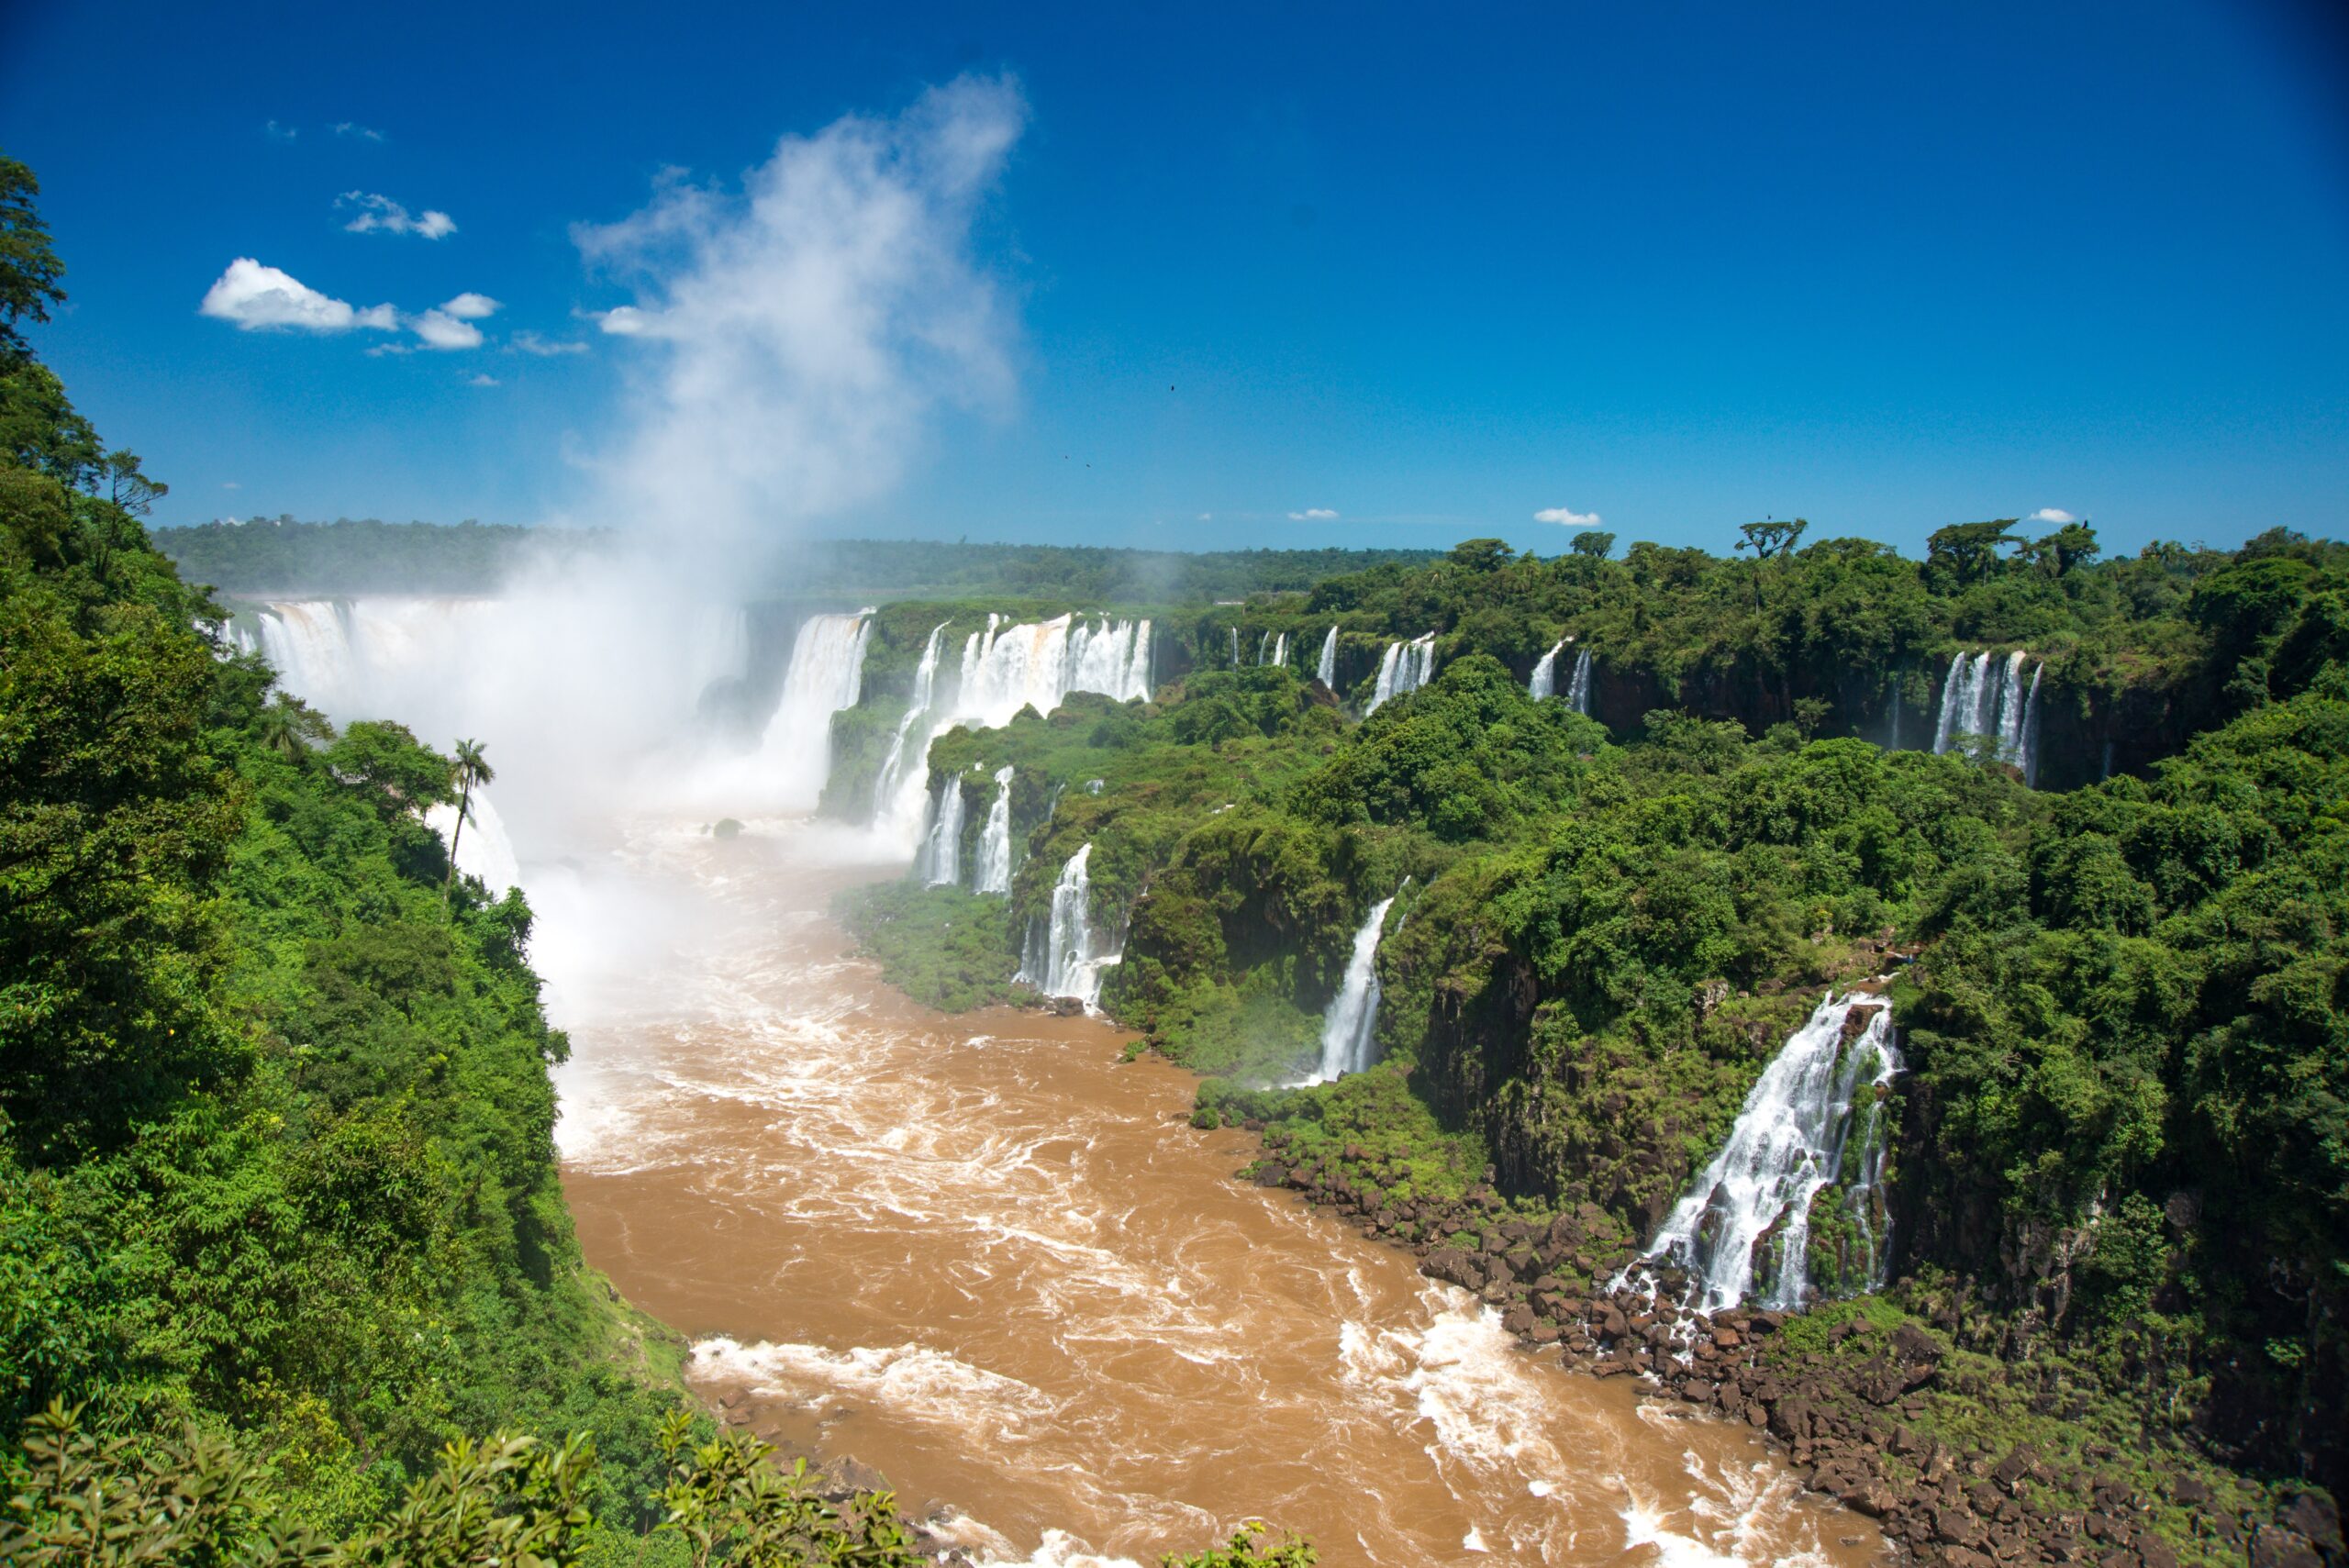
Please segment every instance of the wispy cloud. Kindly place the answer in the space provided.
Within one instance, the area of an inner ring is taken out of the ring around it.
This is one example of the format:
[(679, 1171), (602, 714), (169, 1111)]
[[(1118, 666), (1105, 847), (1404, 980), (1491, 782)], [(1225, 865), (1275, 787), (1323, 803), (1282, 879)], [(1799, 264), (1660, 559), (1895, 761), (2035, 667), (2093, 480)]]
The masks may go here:
[(1309, 520), (1334, 520), (1340, 517), (1340, 513), (1334, 509), (1316, 507), (1292, 511), (1286, 515), (1290, 520), (1301, 521)]
[(1602, 519), (1597, 512), (1576, 513), (1569, 506), (1539, 509), (1533, 516), (1535, 521), (1574, 527), (1589, 528), (1598, 526)]
[(282, 124), (274, 119), (265, 122), (265, 134), (273, 139), (284, 141), (290, 141), (296, 139), (299, 133), (296, 128)]
[(484, 388), (500, 386), (501, 383), (498, 379), (484, 373), (477, 373), (465, 380), (467, 385)]
[(338, 122), (333, 128), (334, 134), (339, 137), (351, 138), (379, 143), (384, 142), (385, 139), (384, 132), (352, 122)]
[(2077, 521), (2076, 517), (2068, 511), (2055, 507), (2043, 507), (2029, 515), (2025, 520), (2032, 522), (2065, 525)]
[(250, 257), (235, 259), (208, 290), (198, 308), (201, 315), (231, 322), (243, 330), (283, 328), (318, 332), (340, 332), (358, 328), (394, 331), (399, 324), (396, 313), (389, 304), (360, 308), (308, 287), (278, 268), (267, 266)]
[(970, 250), (974, 215), (996, 185), (1026, 119), (1026, 103), (1011, 80), (966, 78), (930, 91), (894, 119), (852, 114), (812, 136), (786, 136), (737, 194), (664, 174), (646, 208), (618, 223), (573, 229), (586, 261), (637, 285), (637, 301), (595, 317), (603, 332), (640, 341), (649, 366), (619, 456), (598, 464), (613, 513), (741, 532), (839, 508), (886, 491), (922, 444), (929, 417), (940, 405), (1000, 408), (1013, 394), (1013, 320)]
[(573, 339), (549, 339), (529, 329), (521, 329), (511, 334), (507, 346), (512, 350), (540, 357), (550, 357), (588, 352), (588, 345), (583, 341)]
[(343, 227), (348, 233), (381, 232), (398, 235), (413, 235), (429, 239), (439, 239), (456, 232), (457, 227), (448, 213), (436, 209), (426, 209), (420, 217), (413, 217), (403, 205), (383, 195), (352, 190), (337, 197), (336, 209), (356, 209), (356, 216)]

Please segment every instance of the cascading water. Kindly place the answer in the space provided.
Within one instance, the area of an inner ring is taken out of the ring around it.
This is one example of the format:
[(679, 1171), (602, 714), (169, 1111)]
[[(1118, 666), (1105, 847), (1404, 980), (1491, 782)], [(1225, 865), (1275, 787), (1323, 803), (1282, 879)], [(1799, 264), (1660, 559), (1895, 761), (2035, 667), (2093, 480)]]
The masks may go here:
[(1097, 1006), (1104, 971), (1120, 962), (1120, 952), (1106, 951), (1107, 940), (1094, 930), (1091, 916), (1088, 866), (1091, 845), (1087, 841), (1066, 862), (1052, 893), (1049, 918), (1041, 931), (1031, 924), (1024, 947), (1023, 962), (1017, 978), (1050, 995), (1074, 998), (1090, 1009)]
[(1239, 634), (1236, 624), (1230, 628), (1230, 657), (1231, 668), (1238, 669), (1241, 662)]
[(1375, 955), (1386, 917), (1395, 900), (1393, 895), (1375, 904), (1355, 936), (1341, 988), (1325, 1011), (1320, 1042), (1321, 1053), (1318, 1073), (1307, 1083), (1327, 1083), (1347, 1073), (1362, 1071), (1372, 1065), (1376, 1019), (1382, 996), (1375, 968)]
[(1025, 706), (1050, 715), (1074, 692), (1097, 693), (1123, 702), (1151, 695), (1152, 623), (1149, 619), (1078, 621), (1073, 615), (1041, 623), (1006, 626), (998, 615), (989, 614), (987, 629), (966, 637), (952, 695), (934, 694), (925, 718), (908, 727), (895, 784), (886, 796), (876, 796), (876, 823), (884, 834), (910, 848), (932, 817), (925, 816), (928, 751), (935, 739), (959, 725), (999, 728)]
[(802, 623), (796, 633), (780, 699), (765, 728), (759, 750), (759, 769), (785, 785), (785, 800), (802, 808), (813, 807), (829, 774), (832, 715), (856, 705), (860, 694), (864, 656), (871, 631), (870, 610), (852, 615), (814, 615)]
[[(1883, 1100), (1902, 1062), (1892, 1041), (1890, 1009), (1879, 996), (1857, 993), (1824, 998), (1750, 1090), (1727, 1141), (1680, 1200), (1643, 1254), (1643, 1262), (1676, 1265), (1691, 1275), (1686, 1305), (1709, 1314), (1738, 1304), (1759, 1288), (1765, 1306), (1800, 1308), (1811, 1295), (1809, 1252), (1813, 1204), (1824, 1188), (1841, 1181), (1863, 1256), (1842, 1265), (1843, 1282), (1866, 1289), (1882, 1283), (1889, 1229), (1880, 1188), (1888, 1131)], [(1849, 1026), (1859, 1010), (1869, 1009), (1856, 1030)]]
[(465, 803), (467, 815), (462, 833), (456, 832), (459, 806), (455, 802), (434, 806), (428, 810), (424, 820), (449, 842), (453, 837), (456, 869), (462, 874), (479, 878), (493, 898), (502, 898), (508, 889), (522, 885), (518, 861), (504, 824), (485, 787), (475, 785)]
[(961, 844), (965, 813), (963, 791), (959, 774), (943, 780), (933, 796), (928, 827), (917, 862), (916, 873), (927, 885), (937, 886), (961, 882)]
[(273, 604), (260, 610), (256, 617), (259, 648), (292, 692), (324, 712), (347, 716), (357, 695), (359, 662), (351, 607), (339, 602), (320, 600)]
[(998, 790), (983, 828), (974, 871), (974, 891), (980, 894), (1009, 895), (1011, 879), (1010, 788), (1015, 769), (1008, 764), (994, 774)]
[(1431, 678), (1433, 667), (1435, 632), (1431, 631), (1417, 639), (1389, 644), (1383, 654), (1372, 700), (1364, 711), (1365, 717), (1392, 698), (1420, 688)]
[(1590, 717), (1592, 673), (1592, 654), (1586, 647), (1579, 651), (1572, 671), (1566, 700), (1573, 711), (1584, 717)]
[(900, 719), (876, 778), (874, 810), (877, 818), (898, 795), (902, 781), (899, 776), (906, 761), (907, 740), (916, 725), (927, 719), (933, 697), (937, 667), (947, 621), (940, 623), (929, 636), (916, 671), (908, 708)]
[(1933, 749), (1937, 754), (1947, 753), (1964, 735), (1992, 740), (1996, 760), (2018, 767), (2028, 784), (2035, 779), (2038, 713), (2037, 692), (2043, 663), (2034, 668), (2027, 686), (2021, 675), (2030, 655), (2018, 649), (2000, 662), (1988, 651), (1971, 657), (1960, 653), (1953, 661), (1943, 684)]
[(1270, 662), (1274, 666), (1285, 666), (1286, 662), (1286, 632), (1277, 633), (1275, 639)]
[(1529, 682), (1529, 695), (1537, 700), (1545, 699), (1554, 695), (1554, 665), (1558, 655), (1565, 645), (1565, 639), (1562, 639), (1543, 654), (1533, 668)]
[(1339, 627), (1333, 623), (1325, 636), (1317, 662), (1316, 677), (1325, 687), (1334, 688), (1335, 662)]

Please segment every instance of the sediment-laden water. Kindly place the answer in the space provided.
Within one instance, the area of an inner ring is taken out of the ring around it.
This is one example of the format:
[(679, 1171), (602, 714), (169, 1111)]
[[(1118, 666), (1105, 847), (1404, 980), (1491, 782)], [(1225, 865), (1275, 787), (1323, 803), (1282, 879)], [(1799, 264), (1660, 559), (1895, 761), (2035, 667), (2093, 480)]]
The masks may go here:
[(852, 863), (851, 843), (800, 825), (756, 823), (734, 841), (647, 828), (615, 856), (532, 873), (542, 967), (575, 1052), (561, 1077), (566, 1185), (588, 1258), (636, 1301), (695, 1340), (691, 1376), (737, 1418), (781, 1442), (878, 1467), (913, 1514), (948, 1513), (947, 1531), (985, 1559), (1079, 1564), (1197, 1547), (1252, 1516), (1311, 1535), (1328, 1564), (1864, 1562), (1878, 1541), (1860, 1518), (1807, 1500), (1748, 1430), (1646, 1405), (1628, 1381), (1572, 1376), (1516, 1348), (1489, 1312), (1290, 1195), (1232, 1183), (1252, 1140), (1187, 1127), (1192, 1079), (1162, 1062), (1121, 1060), (1127, 1038), (1099, 1021), (1002, 1010), (944, 1018), (885, 990), (822, 913), (834, 889), (902, 868)]

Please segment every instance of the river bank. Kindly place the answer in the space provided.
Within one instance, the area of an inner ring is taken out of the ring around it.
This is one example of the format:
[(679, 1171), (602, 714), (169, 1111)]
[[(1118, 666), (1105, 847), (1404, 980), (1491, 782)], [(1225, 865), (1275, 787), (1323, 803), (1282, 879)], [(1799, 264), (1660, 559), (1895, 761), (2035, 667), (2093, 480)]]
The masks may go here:
[(1106, 1564), (1205, 1544), (1249, 1516), (1311, 1536), (1327, 1563), (1802, 1562), (1856, 1568), (1883, 1551), (1875, 1526), (1857, 1514), (1807, 1500), (1759, 1431), (1643, 1396), (1628, 1379), (1569, 1379), (1521, 1351), (1493, 1308), (1316, 1207), (1230, 1179), (1258, 1151), (1244, 1131), (1190, 1128), (1191, 1075), (1160, 1061), (1127, 1061), (1128, 1037), (1097, 1020), (997, 1008), (950, 1018), (885, 991), (824, 913), (831, 891), (888, 870), (842, 862), (807, 828), (759, 822), (725, 844), (667, 827), (637, 833), (611, 867), (544, 887), (551, 981), (574, 1044), (562, 1081), (564, 1183), (587, 1256), (637, 1302), (692, 1339), (687, 1377), (733, 1419), (798, 1451), (854, 1457), (889, 1477), (914, 1517), (984, 1562)]

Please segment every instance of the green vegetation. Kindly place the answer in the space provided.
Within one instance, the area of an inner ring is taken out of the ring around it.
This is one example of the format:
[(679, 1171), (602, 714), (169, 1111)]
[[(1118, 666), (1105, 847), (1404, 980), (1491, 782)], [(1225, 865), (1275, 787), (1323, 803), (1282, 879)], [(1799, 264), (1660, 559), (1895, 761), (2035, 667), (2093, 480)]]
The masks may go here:
[[(2329, 1412), (2349, 1390), (2349, 1043), (2343, 826), (2349, 764), (2349, 548), (2271, 533), (2233, 552), (2162, 547), (2105, 562), (2085, 527), (2023, 540), (2003, 523), (1943, 529), (1925, 562), (1767, 524), (1731, 559), (1636, 543), (1620, 562), (1595, 541), (1553, 562), (1473, 540), (1437, 563), (1386, 566), (1201, 617), (1151, 704), (1092, 701), (939, 742), (932, 778), (964, 788), (974, 839), (998, 765), (1013, 762), (1019, 873), (992, 968), (965, 946), (953, 958), (966, 988), (1009, 976), (1063, 861), (1091, 840), (1096, 927), (1126, 933), (1102, 1006), (1160, 1051), (1204, 1073), (1196, 1119), (1261, 1130), (1275, 1177), (1338, 1199), (1402, 1241), (1480, 1211), (1535, 1227), (1567, 1214), (1595, 1265), (1650, 1235), (1820, 991), (1868, 982), (1892, 999), (1909, 1070), (1894, 1095), (1895, 1288), (1870, 1310), (1921, 1313), (2023, 1392), (1967, 1418), (2028, 1428), (2067, 1418), (2170, 1463), (2339, 1483), (2349, 1460)], [(2044, 658), (2043, 785), (2035, 792), (1987, 748), (1886, 750), (1896, 696), (1910, 747), (1931, 740), (1939, 675), (1954, 651), (2023, 647)], [(1378, 953), (1380, 1067), (1320, 1088), (1280, 1090), (1313, 1062), (1319, 1027), (1366, 909), (1399, 894)], [(1361, 702), (1383, 646), (1436, 629), (1437, 677), (1357, 723), (1297, 670), (1252, 664), (1270, 631), (1304, 664), (1339, 625), (1339, 691)], [(1599, 724), (1524, 692), (1531, 662), (1570, 631), (1599, 652)], [(1831, 1185), (1812, 1240), (1817, 1281), (1847, 1281), (1855, 1238)], [(2094, 784), (2106, 739), (2132, 769)]]
[(611, 548), (612, 535), (592, 530), (533, 529), (513, 525), (389, 523), (373, 518), (308, 524), (284, 516), (156, 529), (154, 545), (175, 562), (185, 580), (228, 593), (325, 595), (364, 594), (475, 594), (495, 591), (513, 573), (537, 559), (562, 560)]
[[(1338, 549), (1190, 553), (1105, 548), (844, 539), (802, 544), (769, 566), (765, 581), (792, 596), (843, 599), (1049, 599), (1068, 605), (1205, 604), (1255, 593), (1308, 589), (1323, 579), (1387, 562), (1414, 563), (1435, 558), (1439, 551)], [(282, 516), (159, 528), (154, 541), (188, 580), (228, 593), (297, 593), (317, 595), (387, 593), (466, 594), (494, 591), (517, 569), (540, 557), (559, 561), (614, 550), (619, 538), (606, 530), (537, 528), (466, 521), (453, 525), (342, 518), (309, 523)]]

